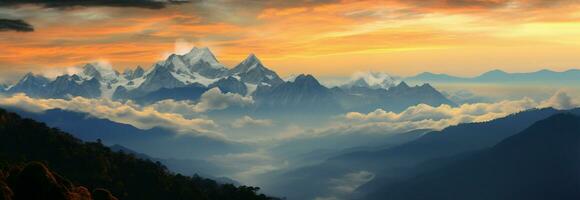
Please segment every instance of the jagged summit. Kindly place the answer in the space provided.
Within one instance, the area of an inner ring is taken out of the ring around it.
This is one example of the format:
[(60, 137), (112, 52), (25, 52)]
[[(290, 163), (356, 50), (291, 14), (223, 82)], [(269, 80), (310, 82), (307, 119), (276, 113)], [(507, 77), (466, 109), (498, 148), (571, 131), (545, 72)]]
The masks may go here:
[(43, 82), (46, 81), (48, 81), (48, 78), (45, 77), (39, 74), (40, 75), (37, 75), (31, 72), (27, 72), (19, 81), (19, 83), (22, 82), (30, 81), (35, 80), (39, 80)]
[(93, 78), (95, 78), (100, 81), (107, 83), (113, 82), (118, 80), (119, 78), (119, 73), (112, 68), (111, 66), (107, 66), (103, 64), (97, 63), (88, 63), (83, 66), (83, 71), (77, 75), (84, 79), (89, 80)]
[(219, 62), (215, 56), (208, 47), (204, 47), (200, 48), (193, 47), (187, 54), (182, 55), (182, 56), (184, 60), (189, 62), (189, 64), (193, 64), (200, 61), (204, 61), (209, 63), (212, 64), (218, 64)]
[(248, 56), (242, 63), (247, 64), (259, 64), (257, 63), (261, 64), (261, 62), (259, 58), (253, 53), (250, 53)]
[(425, 83), (421, 85), (420, 88), (433, 88), (432, 85), (428, 83)]
[(239, 76), (242, 81), (252, 84), (257, 84), (278, 85), (284, 81), (273, 71), (264, 66), (260, 60), (256, 55), (252, 53), (244, 60), (235, 67), (233, 69), (229, 70), (227, 74), (230, 76)]
[(181, 55), (176, 54), (172, 54), (165, 60), (157, 63), (154, 67), (161, 67), (168, 68), (170, 72), (181, 74), (182, 77), (177, 79), (187, 80), (191, 81), (195, 79), (200, 75), (206, 78), (214, 79), (223, 76), (227, 72), (227, 68), (223, 65), (219, 63), (215, 56), (207, 47), (201, 48), (194, 47), (191, 51), (185, 54)]
[(41, 96), (42, 88), (46, 86), (50, 81), (49, 79), (41, 75), (35, 75), (34, 73), (30, 72), (26, 74), (25, 74), (18, 82), (7, 90), (11, 93), (18, 93), (20, 92), (25, 93), (31, 96)]
[(133, 80), (141, 77), (145, 74), (145, 70), (139, 65), (134, 70), (129, 68), (125, 69), (125, 70), (123, 73), (123, 77), (128, 80)]
[(261, 70), (263, 70), (265, 67), (260, 60), (255, 54), (252, 53), (248, 55), (244, 60), (231, 70), (232, 71), (237, 73), (244, 72), (245, 72), (256, 69)]
[(99, 81), (102, 78), (100, 72), (96, 69), (95, 65), (91, 63), (88, 63), (84, 65), (83, 70), (81, 73), (81, 74), (86, 76), (89, 77), (93, 78), (93, 77), (98, 79)]
[(403, 81), (396, 86), (391, 89), (408, 89), (411, 87), (404, 81)]

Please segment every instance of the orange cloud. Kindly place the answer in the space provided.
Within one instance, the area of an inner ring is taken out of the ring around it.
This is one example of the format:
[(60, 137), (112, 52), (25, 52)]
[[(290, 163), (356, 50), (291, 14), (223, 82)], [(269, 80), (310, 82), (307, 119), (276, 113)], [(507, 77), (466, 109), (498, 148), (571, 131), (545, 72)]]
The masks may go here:
[[(319, 75), (343, 75), (370, 68), (386, 71), (397, 74), (410, 74), (426, 70), (437, 71), (430, 68), (436, 66), (443, 71), (449, 71), (461, 61), (470, 64), (472, 71), (462, 73), (471, 73), (501, 66), (516, 69), (546, 67), (530, 64), (525, 55), (533, 55), (537, 63), (554, 63), (555, 67), (565, 68), (580, 60), (577, 56), (570, 56), (569, 50), (580, 49), (580, 40), (576, 37), (580, 32), (580, 5), (572, 1), (518, 0), (514, 1), (500, 0), (413, 0), (409, 1), (393, 0), (368, 0), (364, 1), (342, 0), (342, 1), (319, 3), (291, 2), (215, 3), (200, 4), (196, 3), (159, 10), (111, 9), (69, 10), (49, 10), (45, 9), (10, 11), (23, 16), (36, 27), (36, 32), (28, 33), (0, 32), (0, 73), (17, 68), (36, 68), (74, 65), (98, 59), (107, 59), (118, 68), (139, 65), (148, 66), (160, 59), (164, 53), (173, 51), (174, 41), (184, 39), (196, 45), (210, 46), (221, 60), (231, 67), (251, 52), (257, 53), (267, 65), (284, 74), (295, 73), (311, 73)], [(508, 49), (518, 49), (517, 55), (496, 62), (490, 57)], [(449, 64), (441, 63), (434, 63), (440, 60)]]

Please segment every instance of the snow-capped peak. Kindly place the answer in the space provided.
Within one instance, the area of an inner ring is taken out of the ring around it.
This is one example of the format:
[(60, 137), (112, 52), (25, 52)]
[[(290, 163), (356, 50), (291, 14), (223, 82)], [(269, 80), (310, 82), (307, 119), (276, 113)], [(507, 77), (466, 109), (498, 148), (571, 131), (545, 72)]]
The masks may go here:
[(38, 75), (31, 72), (26, 73), (15, 85), (24, 84), (25, 84), (28, 82), (36, 83), (40, 84), (44, 84), (50, 81), (49, 80), (49, 79), (39, 74)]
[(107, 82), (118, 80), (119, 77), (119, 73), (114, 70), (110, 65), (103, 63), (88, 63), (83, 67), (83, 71), (79, 74), (78, 75), (84, 79), (88, 79), (95, 78), (100, 81)]
[(166, 61), (164, 66), (169, 68), (172, 72), (173, 71), (180, 73), (188, 73), (189, 71), (188, 67), (187, 66), (183, 60), (182, 61), (181, 56), (175, 54), (171, 54)]
[(376, 72), (360, 72), (354, 74), (349, 81), (342, 86), (347, 88), (354, 87), (367, 87), (375, 89), (381, 88), (383, 89), (387, 89), (396, 85), (396, 84), (401, 81), (397, 78), (392, 76), (386, 73)]
[(253, 70), (259, 68), (257, 69), (261, 69), (265, 68), (259, 59), (255, 54), (251, 53), (251, 54), (233, 69), (231, 70), (235, 73), (245, 73)]
[(203, 61), (209, 63), (211, 67), (217, 68), (221, 68), (224, 66), (220, 64), (219, 63), (219, 62), (215, 56), (208, 47), (199, 48), (195, 47), (193, 47), (189, 53), (182, 55), (182, 59), (187, 63), (190, 65), (193, 65), (201, 61)]
[(31, 72), (26, 73), (24, 76), (23, 76), (19, 82), (24, 82), (31, 78), (35, 78), (35, 75)]
[(136, 69), (127, 68), (123, 73), (124, 78), (128, 80), (131, 80), (142, 77), (145, 73), (145, 71), (140, 65), (135, 68)]
[(247, 58), (243, 61), (242, 62), (241, 64), (248, 65), (262, 64), (261, 63), (261, 62), (257, 56), (253, 53), (249, 54)]
[(94, 65), (96, 64), (91, 63), (87, 63), (83, 68), (81, 75), (86, 76), (84, 77), (91, 78), (96, 77), (97, 79), (101, 79), (101, 75), (99, 71), (95, 68), (98, 68)]
[(232, 69), (228, 71), (228, 76), (236, 76), (234, 75), (240, 76), (241, 80), (247, 83), (257, 84), (264, 83), (271, 85), (277, 85), (284, 82), (274, 71), (270, 70), (264, 66), (255, 54), (250, 54), (247, 58)]

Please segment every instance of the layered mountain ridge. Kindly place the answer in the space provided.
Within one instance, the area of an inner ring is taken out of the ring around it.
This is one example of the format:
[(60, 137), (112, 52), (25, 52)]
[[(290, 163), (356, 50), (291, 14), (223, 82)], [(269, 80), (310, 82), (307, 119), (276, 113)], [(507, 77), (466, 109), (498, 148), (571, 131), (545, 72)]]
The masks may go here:
[(54, 80), (30, 73), (24, 76), (18, 83), (2, 90), (8, 94), (25, 93), (30, 96), (40, 98), (66, 98), (77, 96), (88, 98), (108, 98), (116, 100), (132, 100), (138, 103), (147, 104), (166, 99), (198, 101), (202, 94), (212, 88), (218, 88), (225, 93), (234, 93), (244, 96), (252, 96), (258, 104), (252, 110), (293, 110), (298, 111), (306, 109), (324, 110), (329, 112), (358, 111), (369, 111), (378, 107), (388, 110), (400, 110), (412, 105), (422, 103), (434, 106), (444, 104), (455, 105), (429, 85), (411, 87), (403, 82), (399, 83), (395, 78), (385, 74), (373, 73), (362, 75), (356, 80), (341, 87), (329, 88), (321, 84), (314, 76), (302, 74), (290, 80), (285, 81), (274, 71), (265, 66), (255, 54), (251, 54), (245, 59), (230, 70), (221, 64), (209, 48), (199, 48), (195, 47), (185, 54), (171, 54), (165, 60), (155, 63), (151, 68), (146, 70), (139, 66), (133, 69), (127, 69), (122, 73), (115, 71), (112, 67), (102, 63), (91, 63), (84, 65), (79, 73), (60, 75)]

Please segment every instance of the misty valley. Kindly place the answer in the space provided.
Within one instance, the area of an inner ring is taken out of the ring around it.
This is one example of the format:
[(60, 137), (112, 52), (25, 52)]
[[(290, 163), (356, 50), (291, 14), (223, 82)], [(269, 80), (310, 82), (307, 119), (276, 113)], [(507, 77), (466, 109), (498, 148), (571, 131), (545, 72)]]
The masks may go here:
[(0, 0), (0, 200), (580, 200), (580, 36), (580, 0), (159, 0)]

